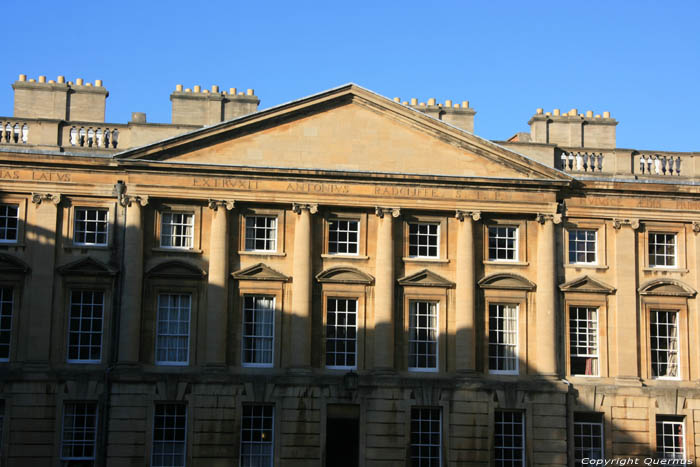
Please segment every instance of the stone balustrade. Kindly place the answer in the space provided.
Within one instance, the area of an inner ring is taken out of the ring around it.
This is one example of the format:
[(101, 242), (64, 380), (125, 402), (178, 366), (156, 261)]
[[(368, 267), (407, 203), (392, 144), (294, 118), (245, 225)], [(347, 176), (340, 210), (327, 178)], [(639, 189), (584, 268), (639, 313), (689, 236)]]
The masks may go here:
[(561, 164), (560, 169), (567, 172), (603, 172), (604, 153), (574, 152), (568, 152), (564, 151), (561, 155)]
[(29, 139), (29, 126), (26, 122), (18, 121), (6, 121), (0, 120), (0, 143), (5, 144), (27, 144)]

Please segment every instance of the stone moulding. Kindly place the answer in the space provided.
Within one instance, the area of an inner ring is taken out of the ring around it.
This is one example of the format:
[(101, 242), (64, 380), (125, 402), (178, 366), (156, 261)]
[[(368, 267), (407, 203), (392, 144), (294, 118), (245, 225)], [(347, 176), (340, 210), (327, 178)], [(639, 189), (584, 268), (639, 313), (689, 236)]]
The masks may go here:
[(521, 290), (531, 291), (536, 288), (536, 284), (522, 276), (510, 273), (500, 273), (487, 276), (478, 281), (479, 287), (483, 289)]
[(285, 282), (289, 281), (289, 277), (271, 268), (263, 263), (258, 263), (231, 273), (231, 276), (235, 279), (242, 280), (280, 281)]
[(559, 289), (563, 292), (578, 292), (589, 293), (612, 294), (616, 292), (615, 288), (595, 279), (594, 279), (586, 275), (559, 285)]
[(15, 274), (20, 273), (24, 274), (30, 271), (30, 267), (20, 259), (8, 254), (0, 253), (0, 274)]
[(427, 269), (424, 269), (408, 276), (404, 276), (396, 281), (403, 286), (412, 286), (435, 287), (451, 288), (455, 286), (455, 283)]
[(667, 296), (686, 297), (690, 298), (694, 297), (698, 293), (693, 288), (678, 280), (676, 279), (657, 279), (649, 281), (639, 287), (638, 291), (640, 295), (647, 296)]
[(173, 278), (188, 279), (201, 279), (207, 275), (206, 271), (190, 263), (180, 260), (167, 260), (153, 266), (146, 271), (146, 275), (149, 277)]
[(59, 273), (65, 276), (71, 275), (76, 276), (115, 276), (118, 272), (118, 270), (91, 257), (85, 257), (58, 267), (56, 268)]
[(339, 266), (327, 269), (319, 273), (315, 276), (316, 280), (320, 283), (358, 284), (369, 285), (374, 282), (374, 277), (355, 268), (344, 266)]

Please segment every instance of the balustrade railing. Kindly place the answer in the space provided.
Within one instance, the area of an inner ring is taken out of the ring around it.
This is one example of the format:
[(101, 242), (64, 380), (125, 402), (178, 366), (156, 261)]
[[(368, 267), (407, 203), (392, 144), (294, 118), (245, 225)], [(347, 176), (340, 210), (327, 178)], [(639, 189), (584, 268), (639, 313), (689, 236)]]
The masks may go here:
[(0, 123), (0, 143), (13, 144), (27, 144), (29, 135), (29, 127), (27, 123), (11, 122)]
[(574, 152), (565, 152), (567, 151), (561, 153), (561, 164), (560, 169), (569, 172), (601, 172), (603, 169), (603, 162), (604, 158), (602, 153)]
[(70, 128), (69, 136), (70, 144), (73, 146), (103, 148), (117, 148), (119, 140), (119, 129), (84, 127), (78, 127), (74, 126)]
[(681, 156), (650, 154), (641, 154), (635, 157), (636, 161), (635, 166), (639, 168), (639, 173), (647, 175), (668, 176), (681, 176)]

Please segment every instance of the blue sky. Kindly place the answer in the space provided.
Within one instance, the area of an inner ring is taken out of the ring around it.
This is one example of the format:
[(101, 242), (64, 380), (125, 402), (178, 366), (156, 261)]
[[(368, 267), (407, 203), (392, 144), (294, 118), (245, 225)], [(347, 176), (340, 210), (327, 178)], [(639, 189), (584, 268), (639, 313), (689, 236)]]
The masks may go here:
[(179, 82), (185, 86), (255, 88), (263, 109), (352, 81), (388, 97), (468, 101), (477, 112), (474, 132), (489, 139), (505, 139), (518, 131), (528, 131), (527, 122), (538, 106), (545, 109), (609, 111), (620, 122), (617, 128), (618, 147), (700, 152), (700, 1), (655, 2), (641, 1), (535, 2), (379, 2), (241, 2), (210, 0), (203, 2), (62, 2), (32, 1), (31, 8), (18, 8), (3, 25), (5, 39), (0, 64), (0, 115), (12, 115), (12, 84), (22, 72), (30, 77), (66, 75), (66, 79), (102, 80), (110, 93), (107, 103), (107, 121), (128, 122), (132, 111), (147, 112), (148, 122), (170, 122), (169, 95)]

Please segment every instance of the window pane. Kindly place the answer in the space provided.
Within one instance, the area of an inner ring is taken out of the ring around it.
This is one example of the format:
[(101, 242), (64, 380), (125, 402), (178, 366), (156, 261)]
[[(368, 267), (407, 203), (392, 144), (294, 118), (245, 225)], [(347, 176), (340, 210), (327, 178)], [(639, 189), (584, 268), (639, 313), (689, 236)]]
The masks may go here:
[(489, 260), (494, 261), (517, 261), (517, 227), (500, 226), (496, 227), (489, 227)]
[(92, 402), (85, 403), (65, 403), (64, 408), (61, 450), (61, 460), (94, 460), (97, 428), (97, 404)]
[(186, 452), (186, 443), (187, 409), (185, 404), (179, 403), (158, 403), (155, 407), (153, 427), (153, 442), (151, 464), (152, 467), (158, 467), (185, 466)]
[(241, 424), (241, 467), (268, 467), (273, 465), (273, 435), (274, 413), (273, 407), (269, 405), (244, 405)]
[(357, 301), (353, 299), (327, 298), (327, 305), (326, 338), (326, 366), (331, 367), (354, 368), (356, 365), (356, 327)]
[(435, 258), (439, 257), (439, 224), (431, 223), (411, 223), (409, 226), (409, 257), (420, 257)]
[(16, 205), (0, 204), (0, 242), (16, 242), (18, 238), (19, 212), (19, 207)]
[(579, 375), (598, 376), (598, 309), (590, 307), (569, 307), (570, 364), (570, 371), (572, 375)]
[(245, 249), (248, 251), (276, 251), (277, 218), (273, 216), (246, 216), (245, 220), (246, 224), (245, 243)]
[(272, 366), (273, 362), (274, 342), (274, 297), (249, 295), (244, 297), (243, 304), (243, 336), (242, 340), (243, 350), (243, 364), (250, 366)]
[(440, 467), (441, 463), (441, 441), (442, 439), (441, 408), (411, 408), (411, 448), (410, 452), (412, 465), (423, 467)]
[(158, 299), (158, 314), (156, 326), (156, 364), (187, 364), (189, 360), (189, 337), (191, 306), (191, 294), (159, 294)]
[(409, 356), (408, 367), (412, 370), (424, 369), (437, 370), (438, 334), (438, 305), (436, 302), (422, 301), (411, 301), (409, 313)]
[(101, 360), (102, 333), (104, 305), (104, 293), (100, 291), (79, 291), (73, 290), (71, 296), (69, 318), (68, 353), (67, 360), (73, 363), (83, 362), (88, 363), (95, 363)]
[(489, 304), (489, 371), (492, 373), (517, 373), (518, 369), (518, 354), (517, 350), (518, 342), (518, 307), (515, 305), (503, 304)]

